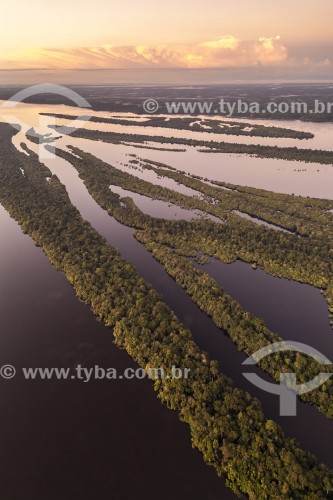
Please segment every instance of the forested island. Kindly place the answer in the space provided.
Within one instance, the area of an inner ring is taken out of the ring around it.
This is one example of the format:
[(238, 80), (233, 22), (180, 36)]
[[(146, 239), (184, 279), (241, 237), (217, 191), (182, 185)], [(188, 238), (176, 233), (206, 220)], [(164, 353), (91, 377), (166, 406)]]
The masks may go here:
[[(237, 387), (221, 373), (216, 362), (198, 349), (189, 331), (185, 329), (156, 292), (141, 279), (136, 270), (89, 225), (70, 202), (65, 188), (38, 159), (32, 152), (28, 158), (17, 151), (10, 141), (15, 131), (7, 125), (0, 125), (0, 202), (42, 249), (55, 267), (64, 272), (79, 298), (90, 306), (95, 315), (112, 329), (116, 344), (123, 348), (144, 368), (160, 366), (168, 370), (173, 365), (191, 369), (189, 379), (159, 379), (153, 383), (158, 396), (170, 409), (178, 411), (180, 418), (190, 426), (193, 446), (200, 450), (206, 462), (227, 478), (228, 484), (234, 491), (248, 495), (251, 499), (272, 497), (277, 498), (326, 498), (333, 493), (332, 473), (312, 456), (298, 447), (294, 440), (287, 439), (277, 424), (265, 419), (259, 403)], [(184, 253), (195, 255), (181, 244), (182, 237), (198, 234), (198, 242), (213, 248), (217, 236), (221, 241), (225, 232), (224, 253), (233, 259), (238, 252), (281, 273), (294, 274), (292, 251), (304, 252), (297, 257), (305, 259), (306, 278), (323, 287), (330, 284), (325, 274), (332, 264), (323, 250), (318, 267), (314, 266), (311, 246), (304, 243), (307, 239), (259, 228), (255, 231), (246, 231), (248, 222), (239, 218), (237, 223), (218, 224), (206, 221), (195, 222), (154, 220), (141, 212), (128, 199), (123, 207), (119, 196), (109, 189), (110, 176), (114, 185), (129, 186), (130, 178), (90, 155), (86, 156), (81, 151), (78, 159), (69, 153), (57, 152), (69, 157), (95, 199), (119, 220), (138, 229), (137, 238), (155, 237), (156, 249), (168, 250), (168, 265), (190, 262)], [(269, 264), (265, 253), (260, 254), (267, 236), (274, 246), (274, 258)], [(240, 234), (244, 240), (239, 251), (235, 248), (240, 242)], [(223, 215), (238, 219), (222, 208)], [(264, 325), (260, 323), (257, 330), (265, 333)], [(178, 252), (175, 246), (171, 252), (173, 238), (177, 242)], [(219, 300), (219, 290), (211, 289)], [(318, 202), (314, 210), (322, 210)], [(149, 189), (140, 183), (141, 190)], [(282, 261), (290, 254), (290, 261)], [(144, 243), (149, 247), (151, 240)]]
[(315, 163), (329, 165), (333, 165), (333, 152), (322, 150), (302, 149), (295, 147), (285, 147), (271, 146), (253, 145), (201, 140), (162, 136), (124, 133), (95, 131), (82, 128), (74, 130), (69, 127), (50, 126), (60, 134), (69, 134), (74, 137), (117, 144), (123, 144), (129, 142), (143, 144), (147, 142), (155, 142), (163, 144), (179, 145), (197, 147), (204, 153), (245, 154), (260, 158), (272, 158), (281, 159), (289, 161), (297, 161), (307, 163)]
[[(275, 194), (272, 208), (268, 193), (262, 190), (232, 186), (225, 190), (210, 185), (160, 164), (156, 167), (156, 162), (145, 162), (145, 168), (156, 170), (161, 176), (169, 177), (202, 193), (206, 199), (187, 196), (161, 186), (152, 184), (128, 173), (119, 170), (89, 154), (72, 147), (73, 155), (58, 149), (56, 153), (71, 163), (77, 170), (94, 199), (121, 223), (137, 229), (136, 236), (163, 265), (169, 274), (186, 290), (197, 305), (212, 318), (216, 325), (224, 330), (244, 353), (250, 354), (270, 343), (282, 340), (279, 336), (270, 331), (262, 320), (246, 312), (205, 273), (195, 268), (187, 257), (197, 257), (198, 251), (228, 263), (238, 259), (258, 265), (271, 274), (295, 280), (321, 288), (326, 297), (331, 317), (333, 312), (333, 274), (332, 253), (333, 219), (329, 210), (333, 205), (331, 201)], [(130, 198), (122, 199), (108, 187), (112, 184), (157, 199), (171, 202), (185, 208), (196, 208), (216, 216), (228, 223), (222, 225), (211, 221), (169, 221), (153, 218), (141, 212)], [(330, 370), (329, 366), (323, 368), (311, 359), (299, 354), (286, 353), (263, 361), (260, 365), (278, 381), (281, 372), (294, 371), (302, 383), (310, 380), (322, 370)], [(329, 418), (333, 418), (333, 384), (331, 380), (318, 389), (302, 396), (303, 400), (313, 404)], [(233, 211), (240, 208), (250, 211), (266, 220), (270, 220), (273, 209), (281, 214), (276, 221), (287, 226), (292, 223), (295, 234), (287, 234), (260, 226), (235, 215)]]
[[(238, 122), (229, 122), (222, 119), (198, 118), (195, 115), (191, 117), (154, 117), (148, 116), (145, 121), (140, 121), (140, 127), (152, 127), (163, 128), (220, 134), (241, 136), (258, 137), (288, 138), (299, 139), (310, 139), (314, 137), (314, 134), (307, 132), (272, 126), (266, 126), (254, 124)], [(96, 123), (103, 123), (127, 126), (137, 126), (139, 122), (126, 118), (108, 118), (93, 116), (89, 116), (89, 121)], [(73, 120), (80, 119), (79, 116), (59, 114), (41, 113), (41, 115), (52, 116), (61, 119)]]

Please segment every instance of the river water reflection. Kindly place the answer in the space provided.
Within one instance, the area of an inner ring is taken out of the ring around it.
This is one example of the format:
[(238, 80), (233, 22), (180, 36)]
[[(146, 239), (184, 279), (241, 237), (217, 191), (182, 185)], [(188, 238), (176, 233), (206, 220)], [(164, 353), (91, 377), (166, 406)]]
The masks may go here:
[(15, 379), (1, 382), (0, 388), (2, 403), (0, 419), (1, 457), (1, 498), (22, 498), (22, 489), (26, 500), (46, 499), (51, 500), (80, 498), (84, 500), (118, 498), (206, 499), (234, 498), (233, 494), (217, 476), (213, 469), (205, 465), (200, 454), (192, 449), (188, 427), (180, 422), (176, 413), (169, 410), (158, 401), (149, 380), (100, 380), (87, 383), (76, 381), (25, 381), (19, 374), (20, 367), (73, 367), (79, 364), (88, 368), (96, 366), (117, 368), (118, 373), (137, 366), (126, 353), (114, 345), (111, 331), (95, 320), (88, 307), (78, 301), (64, 275), (53, 268), (45, 256), (21, 230), (0, 205), (0, 365), (11, 363), (19, 371)]
[[(160, 498), (228, 498), (233, 496), (212, 470), (204, 465), (199, 454), (191, 450), (187, 427), (179, 422), (176, 414), (163, 408), (156, 398), (149, 382), (119, 382), (66, 386), (35, 384), (31, 390), (15, 380), (2, 386), (3, 397), (8, 403), (3, 411), (1, 430), (3, 446), (16, 466), (15, 475), (25, 472), (25, 477), (33, 478), (31, 489), (47, 494), (46, 488), (55, 474), (58, 491), (54, 490), (55, 498), (65, 498), (63, 491), (70, 489), (72, 497), (89, 498), (92, 491), (101, 499), (108, 498), (112, 488), (123, 497), (144, 498), (145, 485)], [(87, 307), (78, 302), (64, 276), (49, 265), (46, 258), (19, 229), (2, 208), (0, 224), (1, 362), (5, 363), (50, 366), (80, 362), (123, 368), (135, 365), (126, 354), (115, 347), (109, 330), (95, 320)], [(46, 164), (66, 187), (71, 200), (83, 217), (130, 261), (144, 278), (156, 288), (186, 327), (190, 328), (198, 345), (219, 361), (221, 371), (233, 378), (238, 385), (260, 399), (267, 417), (277, 420), (289, 436), (296, 437), (304, 448), (314, 453), (328, 465), (333, 466), (330, 438), (333, 430), (333, 424), (311, 406), (298, 403), (298, 417), (279, 417), (277, 396), (260, 392), (243, 377), (241, 363), (245, 358), (226, 335), (211, 322), (133, 236), (133, 230), (120, 224), (97, 205), (72, 167), (64, 159), (45, 159)], [(129, 153), (159, 161), (210, 179), (233, 182), (286, 192), (297, 187), (299, 193), (332, 198), (333, 167), (302, 165), (306, 170), (305, 174), (292, 173), (296, 165), (287, 162), (226, 155), (203, 154), (192, 148), (183, 153), (155, 151), (64, 137), (58, 145), (73, 144), (121, 168), (121, 163), (128, 163)], [(247, 309), (263, 317), (269, 326), (287, 340), (298, 340), (318, 348), (329, 356), (333, 355), (325, 301), (315, 289), (269, 276), (258, 269), (256, 273), (245, 264), (239, 263), (227, 267), (215, 261), (205, 269), (233, 296)], [(2, 464), (13, 489), (13, 467)], [(24, 137), (19, 133), (14, 140), (17, 145)], [(51, 458), (47, 463), (40, 458), (51, 453)], [(35, 150), (38, 146), (27, 141), (28, 146)], [(33, 446), (36, 451), (31, 461), (31, 451)], [(314, 169), (319, 170), (316, 183)], [(59, 470), (63, 475), (59, 482)]]

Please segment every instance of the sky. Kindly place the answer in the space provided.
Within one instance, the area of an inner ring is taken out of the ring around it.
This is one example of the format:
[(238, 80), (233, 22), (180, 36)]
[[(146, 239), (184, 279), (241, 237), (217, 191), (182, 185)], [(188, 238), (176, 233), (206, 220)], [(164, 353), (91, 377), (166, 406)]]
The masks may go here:
[(262, 0), (206, 0), (202, 2), (186, 0), (169, 0), (163, 3), (152, 0), (61, 0), (52, 3), (41, 0), (3, 0), (0, 21), (0, 83), (39, 83), (47, 81), (57, 83), (112, 83), (122, 80), (132, 82), (139, 80), (184, 79), (188, 82), (200, 73), (200, 83), (210, 79), (226, 81), (277, 80), (333, 80), (333, 31), (331, 27), (333, 16), (333, 0), (281, 0), (277, 2)]

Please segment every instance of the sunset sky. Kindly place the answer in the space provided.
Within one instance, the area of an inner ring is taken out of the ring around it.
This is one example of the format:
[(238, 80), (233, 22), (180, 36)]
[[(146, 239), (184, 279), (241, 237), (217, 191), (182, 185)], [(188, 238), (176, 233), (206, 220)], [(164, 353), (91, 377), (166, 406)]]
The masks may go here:
[(333, 17), (333, 4), (331, 0), (281, 0), (277, 2), (269, 2), (262, 0), (208, 0), (199, 3), (188, 0), (171, 0), (162, 3), (151, 0), (94, 0), (45, 2), (41, 0), (13, 0), (3, 3), (0, 21), (0, 83), (23, 83), (51, 81), (66, 83), (111, 83), (124, 79), (129, 81), (159, 79), (158, 68), (165, 77), (166, 69), (174, 76), (183, 74), (189, 69), (196, 75), (206, 69), (206, 78), (233, 80), (269, 79), (290, 80), (306, 79), (333, 80), (333, 31), (331, 25)]

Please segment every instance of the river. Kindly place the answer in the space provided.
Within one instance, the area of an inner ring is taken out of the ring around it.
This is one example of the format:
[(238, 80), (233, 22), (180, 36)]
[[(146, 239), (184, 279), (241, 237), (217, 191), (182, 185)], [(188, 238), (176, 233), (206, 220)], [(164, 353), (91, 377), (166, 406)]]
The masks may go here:
[[(200, 454), (191, 450), (188, 428), (178, 421), (177, 414), (165, 409), (157, 400), (148, 381), (78, 383), (28, 383), (16, 379), (1, 385), (6, 406), (2, 415), (2, 447), (16, 464), (15, 477), (19, 473), (42, 491), (56, 475), (54, 498), (64, 498), (64, 488), (71, 489), (72, 497), (90, 498), (92, 490), (99, 499), (108, 498), (111, 490), (121, 498), (144, 497), (144, 489), (149, 483), (149, 492), (161, 498), (228, 498), (233, 496), (210, 468), (204, 465)], [(0, 230), (1, 362), (20, 366), (68, 366), (78, 362), (122, 368), (136, 366), (128, 356), (113, 345), (110, 331), (94, 319), (89, 309), (75, 298), (73, 291), (63, 275), (55, 271), (42, 253), (2, 209)], [(93, 200), (73, 167), (63, 159), (45, 158), (44, 162), (66, 187), (72, 202), (87, 221), (116, 248), (161, 295), (185, 326), (190, 328), (198, 345), (220, 364), (221, 371), (234, 379), (237, 385), (260, 399), (266, 416), (279, 422), (288, 436), (295, 437), (304, 448), (314, 453), (320, 460), (333, 467), (330, 438), (333, 430), (333, 422), (328, 420), (313, 407), (299, 402), (297, 417), (279, 417), (277, 397), (263, 392), (251, 385), (242, 374), (242, 363), (245, 358), (226, 335), (211, 322), (134, 237), (132, 229), (124, 226), (111, 217)], [(329, 356), (333, 355), (325, 302), (318, 290), (295, 282), (272, 277), (260, 270), (254, 272), (247, 264), (237, 263), (227, 266), (216, 261), (205, 268), (246, 309), (263, 317), (269, 326), (287, 340), (297, 340), (316, 347)], [(228, 180), (228, 169), (219, 170), (217, 155), (202, 154), (190, 147), (183, 153), (153, 151), (65, 137), (59, 141), (59, 145), (72, 144), (128, 171), (128, 154), (135, 154), (168, 163), (214, 180)], [(315, 166), (320, 172), (316, 188), (322, 197), (326, 197), (327, 184), (333, 169), (329, 166)], [(38, 151), (38, 146), (25, 139), (23, 131), (13, 139), (17, 147), (22, 139), (33, 151)], [(244, 156), (241, 160), (251, 176), (252, 164), (264, 161)], [(281, 173), (282, 185), (288, 185), (290, 162), (281, 162), (288, 175)], [(3, 470), (8, 471), (8, 486), (14, 487), (13, 469), (2, 464)], [(310, 177), (302, 189), (310, 196), (314, 189)], [(209, 158), (208, 167), (202, 172), (202, 159)], [(189, 161), (200, 156), (201, 161)], [(278, 181), (274, 188), (281, 190)]]
[(159, 402), (148, 380), (98, 380), (87, 383), (76, 381), (28, 381), (18, 374), (21, 367), (73, 367), (78, 364), (88, 367), (98, 366), (116, 368), (119, 373), (137, 366), (127, 354), (114, 345), (111, 331), (95, 319), (88, 306), (78, 301), (64, 275), (53, 268), (43, 253), (9, 216), (0, 204), (0, 365), (11, 364), (17, 368), (17, 377), (0, 383), (2, 406), (0, 418), (1, 456), (1, 498), (21, 498), (23, 488), (25, 500), (40, 498), (51, 500), (80, 498), (84, 500), (118, 498), (206, 499), (234, 498), (233, 494), (218, 477), (213, 469), (204, 464), (201, 454), (191, 448), (189, 428), (178, 419), (177, 413), (169, 410)]
[[(214, 359), (218, 360), (223, 373), (229, 376), (242, 388), (260, 400), (263, 406), (266, 416), (279, 422), (286, 434), (297, 439), (305, 449), (315, 454), (326, 464), (333, 466), (333, 459), (329, 437), (333, 431), (333, 423), (313, 407), (299, 402), (297, 417), (279, 417), (278, 398), (274, 395), (261, 391), (248, 382), (243, 375), (242, 363), (246, 357), (235, 345), (192, 301), (183, 289), (177, 285), (164, 269), (133, 236), (133, 230), (119, 223), (97, 204), (90, 195), (75, 169), (64, 159), (57, 157), (42, 160), (65, 186), (72, 202), (79, 210), (83, 218), (89, 221), (93, 227), (115, 247), (119, 249), (122, 255), (137, 268), (139, 274), (157, 290), (186, 327), (190, 329), (198, 345)], [(273, 277), (264, 272), (264, 276), (267, 281), (265, 291), (269, 286), (270, 294), (274, 298), (276, 286), (283, 282), (291, 296), (297, 295), (300, 283)], [(286, 340), (310, 341), (307, 336), (302, 336), (302, 329), (297, 330), (300, 338), (296, 339), (291, 314), (293, 309), (289, 309), (290, 317), (286, 312), (282, 319), (284, 326), (283, 331), (275, 330)], [(327, 319), (327, 309), (313, 306), (311, 310), (315, 323), (319, 320), (323, 325)], [(318, 328), (315, 335), (327, 335), (327, 330)], [(38, 145), (26, 141), (30, 148), (37, 151)], [(235, 267), (233, 278), (236, 283), (239, 278)], [(309, 287), (323, 300), (318, 290)], [(248, 294), (254, 295), (250, 286)], [(309, 425), (313, 432), (308, 433)], [(261, 295), (258, 294), (258, 303)]]

